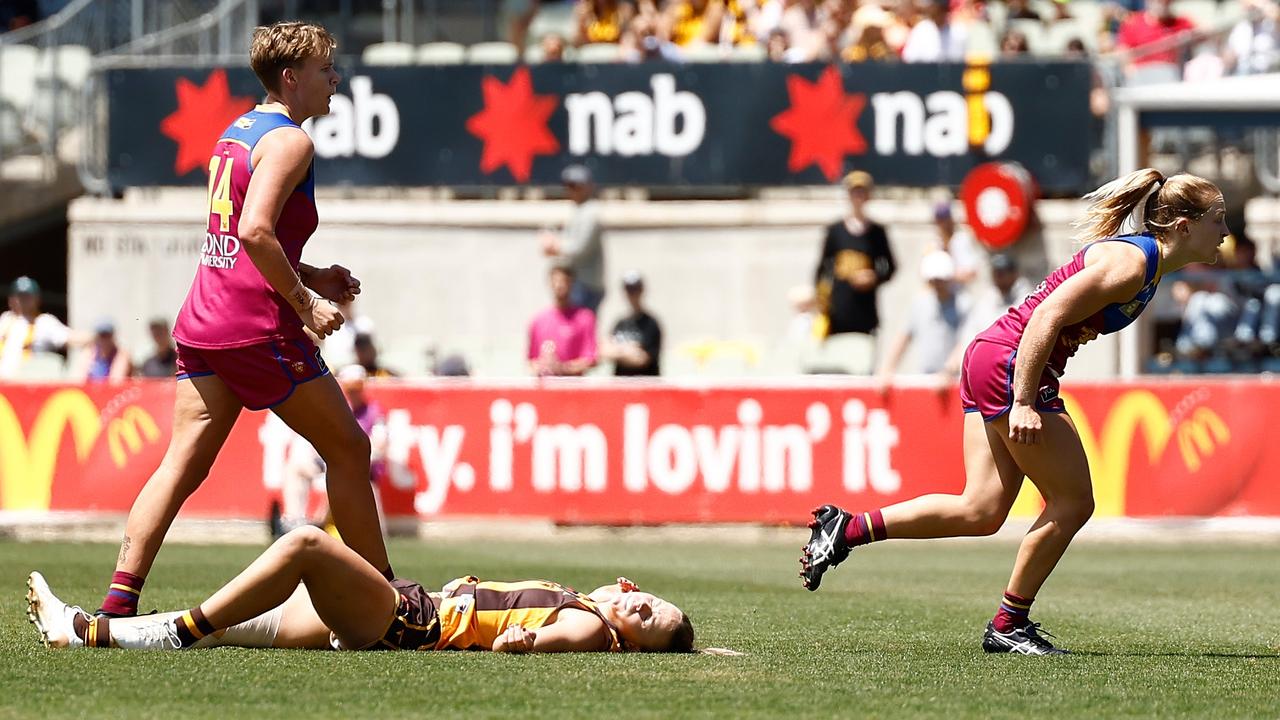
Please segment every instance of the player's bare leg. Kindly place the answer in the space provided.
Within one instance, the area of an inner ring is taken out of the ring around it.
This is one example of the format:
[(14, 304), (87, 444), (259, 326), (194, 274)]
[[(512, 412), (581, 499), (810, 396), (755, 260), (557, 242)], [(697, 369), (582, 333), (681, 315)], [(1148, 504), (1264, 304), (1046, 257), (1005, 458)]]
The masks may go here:
[(203, 482), (242, 409), (240, 401), (216, 375), (209, 375), (179, 380), (175, 387), (173, 431), (166, 453), (159, 467), (148, 480), (131, 507), (116, 566), (116, 577), (103, 604), (103, 609), (112, 614), (128, 615), (136, 612), (137, 593), (116, 587), (127, 583), (116, 582), (123, 577), (134, 577), (129, 582), (139, 586), (149, 572), (167, 532), (183, 503)]
[(929, 494), (883, 508), (872, 513), (852, 514), (834, 506), (824, 506), (816, 510), (812, 536), (804, 551), (801, 575), (805, 588), (816, 590), (825, 571), (841, 563), (852, 548), (867, 542), (889, 538), (933, 538), (992, 534), (1003, 524), (1022, 484), (1023, 474), (1005, 446), (998, 429), (975, 413), (965, 415), (964, 432), (964, 453), (966, 469), (966, 486), (961, 494)]
[(1065, 414), (1042, 413), (1042, 442), (1032, 445), (1020, 444), (1007, 439), (1008, 421), (998, 423), (1009, 451), (1036, 485), (1045, 501), (1044, 509), (1022, 541), (1009, 583), (995, 615), (984, 634), (983, 647), (988, 652), (1006, 652), (1039, 655), (1061, 654), (1066, 651), (1055, 647), (1039, 633), (1039, 624), (1030, 622), (1029, 613), (1036, 594), (1059, 561), (1073, 538), (1091, 516), (1094, 506), (1088, 463), (1073, 421)]
[[(1040, 444), (1024, 445), (1007, 441), (1007, 446), (1045, 499), (1045, 508), (1022, 541), (1009, 585), (1009, 590), (1025, 597), (1034, 597), (1062, 556), (1074, 536), (1084, 525), (1092, 514), (1094, 507), (1090, 474), (1086, 456), (1073, 422), (1067, 414), (1042, 413), (1043, 435)], [(1007, 420), (1003, 425), (1007, 438)]]
[(882, 508), (885, 524), (893, 538), (931, 538), (991, 535), (1002, 526), (1020, 490), (1024, 474), (1002, 440), (1007, 431), (1007, 421), (1001, 426), (1001, 421), (984, 422), (978, 413), (966, 413), (964, 423), (964, 452), (966, 484), (961, 494), (929, 494)]
[(312, 444), (327, 465), (326, 482), (329, 505), (334, 515), (335, 524), (344, 541), (362, 557), (381, 571), (389, 571), (390, 567), (370, 481), (370, 441), (356, 421), (336, 381), (329, 375), (325, 375), (297, 387), (290, 398), (273, 409), (289, 426)]

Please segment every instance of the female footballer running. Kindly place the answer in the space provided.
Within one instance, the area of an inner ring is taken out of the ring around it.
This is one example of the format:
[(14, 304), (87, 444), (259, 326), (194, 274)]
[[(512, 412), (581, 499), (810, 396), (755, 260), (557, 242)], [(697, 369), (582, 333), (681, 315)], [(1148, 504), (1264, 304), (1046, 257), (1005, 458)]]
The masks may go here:
[[(1071, 541), (1094, 511), (1089, 468), (1079, 435), (1057, 392), (1067, 361), (1083, 343), (1128, 326), (1148, 305), (1162, 276), (1195, 262), (1213, 262), (1228, 231), (1224, 223), (1225, 207), (1221, 191), (1206, 179), (1183, 173), (1166, 178), (1154, 169), (1143, 169), (1111, 182), (1085, 197), (1091, 202), (1080, 236), (1087, 244), (1045, 280), (1030, 295), (975, 338), (965, 353), (960, 381), (961, 400), (966, 414), (964, 428), (965, 488), (960, 495), (931, 494), (869, 512), (853, 514), (829, 504), (815, 510), (810, 539), (801, 558), (803, 584), (816, 591), (825, 572), (845, 559), (853, 547), (890, 538), (930, 538), (991, 535), (1003, 524), (1026, 476), (1036, 485), (1046, 504), (1043, 511), (1022, 541), (1006, 591), (996, 613), (986, 629), (982, 644), (985, 652), (1042, 655), (1065, 653), (1043, 637), (1028, 616), (1033, 600)], [(1134, 234), (1118, 234), (1127, 226)]]
[(392, 577), (369, 481), (370, 444), (304, 328), (323, 338), (341, 326), (342, 316), (332, 302), (350, 301), (359, 290), (359, 282), (343, 267), (316, 268), (299, 262), (305, 244), (317, 226), (312, 141), (299, 125), (306, 119), (327, 114), (340, 78), (333, 65), (334, 37), (321, 26), (297, 22), (283, 22), (254, 30), (249, 60), (267, 94), (267, 102), (234, 120), (213, 148), (209, 169), (206, 236), (195, 278), (173, 328), (177, 346), (177, 376), (172, 437), (162, 463), (143, 488), (130, 510), (115, 572), (99, 613), (111, 617), (135, 615), (143, 582), (181, 505), (203, 482), (242, 409), (271, 409), (316, 449), (327, 464), (329, 504), (343, 539), (373, 566)]
[(116, 647), (131, 649), (177, 649), (218, 646), (369, 650), (489, 650), (497, 652), (691, 652), (695, 635), (689, 618), (677, 606), (639, 589), (625, 578), (585, 595), (550, 581), (486, 582), (470, 577), (453, 580), (439, 593), (429, 593), (411, 580), (388, 581), (354, 551), (317, 528), (306, 526), (286, 534), (238, 576), (199, 605), (187, 611), (122, 618), (93, 616), (56, 598), (39, 572), (28, 577), (28, 614), (46, 646), (63, 648)]

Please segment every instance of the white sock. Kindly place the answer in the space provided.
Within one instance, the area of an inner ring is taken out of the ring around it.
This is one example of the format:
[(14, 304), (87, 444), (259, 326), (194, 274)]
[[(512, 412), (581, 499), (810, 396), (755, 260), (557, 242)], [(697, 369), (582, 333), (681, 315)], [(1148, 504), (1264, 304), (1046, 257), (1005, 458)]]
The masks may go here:
[(279, 606), (274, 609), (257, 617), (221, 631), (209, 634), (192, 645), (193, 648), (220, 647), (230, 646), (252, 648), (272, 648), (278, 633), (283, 613), (283, 606)]

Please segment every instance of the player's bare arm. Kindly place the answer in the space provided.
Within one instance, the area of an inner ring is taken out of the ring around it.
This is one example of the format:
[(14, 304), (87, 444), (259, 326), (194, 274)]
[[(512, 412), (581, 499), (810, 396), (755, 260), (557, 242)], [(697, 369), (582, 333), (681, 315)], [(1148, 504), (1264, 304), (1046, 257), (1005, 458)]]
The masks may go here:
[(496, 639), (492, 648), (493, 652), (588, 652), (606, 650), (610, 645), (610, 638), (604, 623), (594, 613), (566, 607), (557, 613), (555, 621), (533, 632), (518, 626), (510, 627)]
[(1039, 413), (1034, 408), (1038, 380), (1062, 328), (1086, 319), (1110, 304), (1127, 301), (1132, 298), (1142, 289), (1145, 278), (1146, 260), (1141, 250), (1128, 243), (1098, 243), (1088, 251), (1085, 268), (1065, 281), (1036, 308), (1019, 343), (1013, 383), (1013, 406), (1009, 415), (1010, 438), (1018, 443), (1033, 444), (1039, 441), (1041, 426)]
[(342, 324), (342, 318), (336, 307), (316, 301), (286, 257), (274, 230), (287, 199), (296, 187), (304, 181), (312, 160), (313, 150), (310, 138), (300, 130), (282, 128), (265, 135), (253, 149), (253, 174), (246, 192), (239, 228), (240, 239), (252, 262), (269, 284), (288, 301), (310, 330), (320, 337), (328, 336)]

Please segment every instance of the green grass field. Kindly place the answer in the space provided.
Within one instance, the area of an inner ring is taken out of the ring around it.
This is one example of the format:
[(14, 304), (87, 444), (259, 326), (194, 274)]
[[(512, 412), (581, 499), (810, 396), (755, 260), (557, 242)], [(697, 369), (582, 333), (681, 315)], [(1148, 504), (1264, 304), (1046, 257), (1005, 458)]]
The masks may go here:
[[(627, 655), (511, 656), (486, 653), (339, 653), (226, 649), (172, 653), (44, 650), (25, 618), (24, 578), (31, 569), (41, 569), (64, 600), (95, 608), (117, 549), (107, 545), (0, 543), (0, 717), (115, 717), (214, 718), (442, 716), (491, 717), (737, 717), (980, 718), (1003, 717), (1280, 717), (1280, 552), (1274, 546), (1089, 543), (1074, 547), (1040, 596), (1034, 615), (1077, 654), (1060, 658), (985, 656), (978, 641), (1003, 587), (1015, 548), (1007, 542), (891, 543), (858, 551), (811, 595), (795, 579), (797, 550), (806, 534), (797, 530), (794, 542), (744, 544), (635, 541), (392, 543), (397, 572), (432, 587), (466, 572), (493, 579), (544, 577), (587, 589), (623, 573), (690, 612), (702, 645), (729, 647), (745, 653), (744, 657)], [(177, 609), (191, 606), (249, 562), (261, 548), (176, 545), (165, 548), (143, 596), (143, 608)]]

